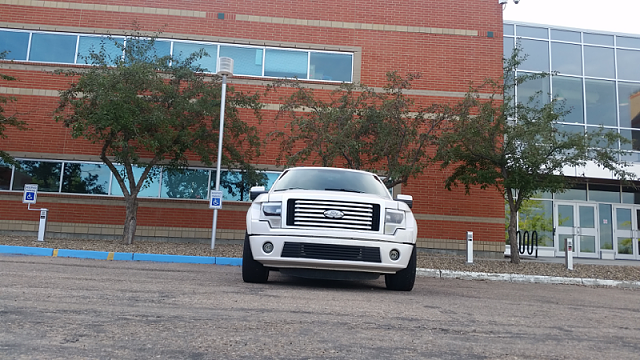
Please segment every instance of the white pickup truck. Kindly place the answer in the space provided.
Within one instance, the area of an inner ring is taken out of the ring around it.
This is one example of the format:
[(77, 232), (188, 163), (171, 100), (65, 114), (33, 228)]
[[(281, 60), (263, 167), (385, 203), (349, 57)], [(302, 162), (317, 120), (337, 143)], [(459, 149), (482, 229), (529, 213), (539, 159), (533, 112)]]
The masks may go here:
[(267, 193), (263, 187), (251, 188), (250, 195), (253, 202), (246, 216), (247, 231), (244, 243), (242, 274), (244, 282), (257, 283), (266, 282), (271, 270), (299, 277), (345, 280), (375, 279), (384, 273), (387, 289), (409, 291), (413, 289), (416, 272), (416, 250), (417, 224), (411, 211), (412, 196), (400, 195), (394, 200), (378, 176), (369, 172), (336, 168), (302, 167), (285, 170)]

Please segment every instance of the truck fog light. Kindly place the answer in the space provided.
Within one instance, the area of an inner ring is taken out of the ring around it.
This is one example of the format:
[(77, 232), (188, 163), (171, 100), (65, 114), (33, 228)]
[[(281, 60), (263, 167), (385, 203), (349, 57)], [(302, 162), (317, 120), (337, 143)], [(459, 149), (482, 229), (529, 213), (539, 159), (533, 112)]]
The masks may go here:
[(265, 242), (262, 247), (263, 251), (268, 254), (272, 252), (274, 248), (274, 245), (270, 242)]
[(395, 261), (399, 259), (400, 255), (399, 251), (395, 249), (394, 249), (390, 251), (389, 256), (391, 260)]

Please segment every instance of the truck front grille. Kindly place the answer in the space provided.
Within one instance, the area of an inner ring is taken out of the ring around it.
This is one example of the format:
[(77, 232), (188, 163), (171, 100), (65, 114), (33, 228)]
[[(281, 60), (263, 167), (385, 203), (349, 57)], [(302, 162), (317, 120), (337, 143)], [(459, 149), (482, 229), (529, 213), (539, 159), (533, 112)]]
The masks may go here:
[(328, 244), (318, 244), (294, 242), (285, 242), (281, 256), (288, 258), (301, 258), (327, 260), (357, 261), (381, 263), (380, 249), (376, 247), (340, 245)]
[[(289, 199), (287, 206), (287, 226), (293, 226), (315, 228), (375, 231), (379, 231), (380, 206), (375, 204), (336, 201), (326, 200), (315, 200)], [(325, 216), (325, 212), (335, 210), (343, 214), (342, 218), (333, 218)]]

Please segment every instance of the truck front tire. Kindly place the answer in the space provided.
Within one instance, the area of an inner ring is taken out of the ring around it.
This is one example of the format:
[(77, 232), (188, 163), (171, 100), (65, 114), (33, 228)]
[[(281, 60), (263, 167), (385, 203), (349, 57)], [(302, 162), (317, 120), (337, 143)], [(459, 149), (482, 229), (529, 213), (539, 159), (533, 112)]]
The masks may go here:
[(414, 245), (409, 263), (405, 269), (399, 271), (395, 274), (385, 274), (385, 282), (387, 289), (391, 290), (400, 291), (412, 291), (415, 282), (417, 257), (415, 244)]
[(251, 283), (266, 283), (268, 279), (269, 274), (269, 270), (260, 263), (254, 259), (252, 253), (250, 245), (249, 236), (247, 232), (245, 236), (243, 252), (242, 271), (242, 277), (244, 282)]

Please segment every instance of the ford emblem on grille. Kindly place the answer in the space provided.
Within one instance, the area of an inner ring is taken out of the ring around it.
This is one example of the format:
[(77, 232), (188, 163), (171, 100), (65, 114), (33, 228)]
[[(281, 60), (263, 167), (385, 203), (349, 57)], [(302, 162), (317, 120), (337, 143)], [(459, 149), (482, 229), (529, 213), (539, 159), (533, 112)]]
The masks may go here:
[(327, 210), (323, 213), (325, 217), (335, 219), (339, 219), (343, 217), (344, 215), (344, 213), (338, 210)]

